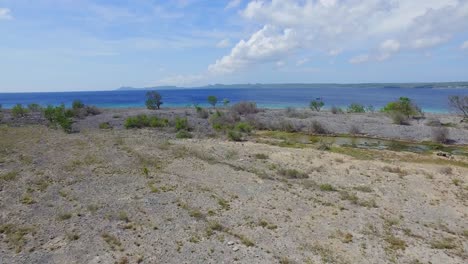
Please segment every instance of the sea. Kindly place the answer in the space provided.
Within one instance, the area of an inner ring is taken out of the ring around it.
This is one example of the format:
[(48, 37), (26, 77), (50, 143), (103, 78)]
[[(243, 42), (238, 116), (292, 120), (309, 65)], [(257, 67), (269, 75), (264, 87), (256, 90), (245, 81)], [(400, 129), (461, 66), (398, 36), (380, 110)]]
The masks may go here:
[[(230, 86), (226, 88), (199, 88), (155, 89), (162, 95), (163, 101), (162, 107), (193, 107), (194, 105), (207, 106), (207, 97), (213, 95), (217, 97), (220, 105), (225, 98), (229, 100), (231, 104), (242, 101), (255, 101), (260, 108), (285, 108), (289, 107), (300, 108), (307, 108), (311, 100), (321, 99), (325, 104), (325, 109), (334, 106), (346, 108), (350, 103), (357, 103), (367, 106), (372, 105), (375, 109), (379, 109), (389, 102), (402, 97), (409, 97), (426, 112), (447, 113), (451, 111), (448, 102), (448, 97), (452, 95), (468, 96), (468, 87), (429, 87), (425, 86), (417, 88), (399, 87), (394, 85), (390, 86), (374, 85), (336, 85), (315, 85), (311, 87), (263, 87), (238, 88)], [(136, 108), (145, 107), (145, 95), (148, 90), (131, 90), (97, 91), (69, 92), (19, 93), (0, 93), (0, 103), (3, 108), (10, 108), (17, 104), (25, 105), (36, 103), (44, 106), (64, 104), (68, 106), (75, 100), (80, 100), (89, 105), (94, 105), (101, 108)]]

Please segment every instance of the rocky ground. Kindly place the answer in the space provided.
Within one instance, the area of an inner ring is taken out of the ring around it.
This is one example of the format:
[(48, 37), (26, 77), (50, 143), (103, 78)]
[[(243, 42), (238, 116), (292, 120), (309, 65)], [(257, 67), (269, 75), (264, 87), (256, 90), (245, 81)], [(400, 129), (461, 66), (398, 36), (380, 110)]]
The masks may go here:
[[(416, 119), (410, 119), (408, 125), (396, 125), (387, 115), (378, 112), (372, 113), (346, 114), (333, 114), (327, 111), (316, 112), (306, 109), (281, 110), (275, 109), (264, 109), (258, 113), (244, 117), (248, 121), (263, 129), (274, 130), (288, 130), (299, 132), (309, 133), (313, 122), (319, 123), (324, 129), (327, 134), (341, 135), (346, 134), (357, 134), (368, 137), (420, 142), (427, 141), (433, 141), (435, 127), (444, 127), (447, 131), (450, 144), (468, 145), (468, 122), (462, 122), (462, 118), (454, 114), (442, 114), (426, 113), (424, 118)], [(193, 108), (165, 108), (156, 111), (144, 109), (133, 109), (103, 109), (101, 114), (94, 116), (90, 116), (85, 119), (75, 119), (74, 128), (75, 132), (91, 129), (98, 129), (100, 124), (108, 123), (115, 129), (123, 129), (123, 124), (128, 117), (141, 114), (154, 115), (172, 120), (176, 117), (187, 117), (194, 134), (200, 138), (215, 134), (210, 124), (209, 119), (200, 117)], [(33, 124), (47, 124), (46, 120), (38, 113), (34, 113), (22, 118), (13, 118), (8, 110), (4, 110), (0, 122), (14, 126), (19, 126)], [(214, 114), (213, 108), (208, 111)], [(227, 111), (220, 107), (219, 111)]]
[[(12, 123), (0, 127), (0, 263), (434, 263), (466, 263), (468, 256), (468, 157), (460, 156), (449, 158), (426, 154), (333, 147), (327, 150), (319, 150), (320, 146), (283, 147), (251, 141), (231, 142), (219, 137), (214, 138), (176, 139), (171, 129), (147, 129), (131, 130), (121, 129), (124, 117), (148, 110), (106, 110), (103, 114), (78, 121), (74, 126), (81, 133), (68, 134), (39, 125)], [(331, 129), (342, 129), (359, 119), (372, 120), (376, 123), (386, 123), (395, 130), (394, 135), (405, 129), (391, 124), (384, 118), (343, 114), (343, 122), (326, 122), (329, 113), (316, 115)], [(459, 143), (467, 143), (466, 129), (457, 125), (450, 128), (451, 136)], [(428, 136), (422, 124), (414, 124), (420, 131), (401, 135), (419, 135), (414, 139), (423, 140)], [(379, 132), (368, 123), (360, 129), (370, 134)], [(109, 122), (115, 129), (97, 129), (101, 122)], [(185, 114), (185, 110), (166, 110), (166, 115), (175, 114)], [(272, 111), (257, 114), (266, 117), (276, 114)], [(207, 122), (197, 118), (189, 122)], [(304, 122), (302, 118), (292, 118), (298, 122)]]

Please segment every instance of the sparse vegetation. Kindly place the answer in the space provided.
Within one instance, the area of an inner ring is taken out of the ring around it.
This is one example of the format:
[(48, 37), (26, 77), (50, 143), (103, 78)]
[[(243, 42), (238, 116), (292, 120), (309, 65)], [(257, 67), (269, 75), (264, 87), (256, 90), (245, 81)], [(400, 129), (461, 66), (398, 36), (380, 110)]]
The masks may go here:
[(449, 141), (449, 129), (445, 127), (433, 127), (431, 133), (432, 131), (432, 138), (435, 142), (442, 143), (448, 143)]
[(311, 110), (319, 112), (325, 104), (321, 99), (317, 99), (312, 101), (311, 101), (309, 106)]
[(284, 176), (290, 179), (304, 179), (309, 177), (309, 175), (307, 173), (299, 171), (295, 169), (285, 169), (281, 168), (278, 170), (278, 174), (282, 176)]
[(209, 96), (208, 96), (207, 100), (210, 105), (214, 108), (215, 108), (218, 101), (217, 97), (212, 95), (211, 95)]
[(449, 99), (449, 106), (453, 109), (459, 113), (463, 115), (464, 119), (467, 120), (468, 118), (468, 96), (461, 96), (455, 95), (453, 96), (449, 96), (448, 101)]
[(66, 110), (65, 105), (61, 105), (56, 107), (50, 105), (45, 108), (44, 110), (44, 114), (45, 118), (49, 121), (50, 125), (56, 128), (57, 127), (61, 127), (65, 132), (70, 133), (72, 130), (72, 122), (73, 124), (72, 117), (73, 116), (72, 112)]
[(348, 106), (347, 111), (349, 113), (363, 113), (367, 112), (365, 110), (365, 106), (361, 104), (355, 103), (353, 103)]
[(145, 104), (148, 109), (153, 110), (160, 109), (160, 106), (163, 104), (162, 97), (157, 91), (150, 91), (146, 93), (146, 100)]
[(236, 104), (234, 104), (231, 108), (231, 110), (235, 113), (239, 114), (240, 115), (254, 114), (259, 112), (255, 102), (240, 102)]
[(13, 117), (18, 118), (24, 117), (29, 113), (28, 109), (24, 108), (21, 104), (17, 104), (11, 109), (11, 113)]
[(155, 116), (150, 117), (146, 115), (137, 115), (139, 116), (131, 117), (127, 118), (124, 124), (125, 128), (129, 129), (134, 128), (139, 128), (150, 127), (155, 128), (159, 127), (159, 128), (168, 126), (169, 122), (169, 120), (164, 118), (160, 118)]
[(334, 192), (338, 190), (333, 186), (330, 184), (321, 184), (319, 187), (321, 191), (332, 192)]
[(183, 139), (188, 139), (193, 137), (191, 133), (185, 130), (182, 130), (178, 132), (177, 131), (176, 138)]
[(100, 129), (112, 129), (112, 127), (109, 122), (102, 122), (104, 123), (100, 123), (99, 126)]

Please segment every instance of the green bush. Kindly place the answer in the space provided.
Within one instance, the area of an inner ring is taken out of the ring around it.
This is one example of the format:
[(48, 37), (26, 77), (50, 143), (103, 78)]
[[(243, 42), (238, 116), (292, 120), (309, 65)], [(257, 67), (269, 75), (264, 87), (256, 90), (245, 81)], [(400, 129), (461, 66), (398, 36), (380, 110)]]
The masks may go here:
[(44, 115), (47, 120), (55, 127), (60, 126), (65, 132), (70, 133), (72, 130), (72, 124), (73, 122), (71, 118), (72, 116), (69, 110), (68, 111), (66, 110), (64, 105), (62, 103), (62, 105), (55, 107), (50, 105), (45, 108), (44, 111)]
[(100, 129), (112, 129), (112, 127), (109, 122), (102, 122), (104, 123), (100, 123), (99, 126)]
[(229, 140), (234, 141), (241, 141), (242, 139), (242, 135), (239, 131), (233, 130), (229, 130), (227, 135)]
[(236, 124), (234, 129), (242, 133), (248, 133), (248, 134), (252, 132), (253, 129), (251, 125), (245, 122), (240, 122)]
[(14, 117), (18, 118), (19, 117), (23, 117), (27, 115), (29, 111), (20, 104), (17, 104), (12, 108), (11, 113), (13, 116)]
[(155, 128), (156, 127), (164, 127), (168, 126), (169, 122), (169, 120), (164, 118), (160, 118), (153, 116), (154, 117), (149, 117), (146, 115), (142, 114), (137, 116), (127, 118), (124, 124), (125, 128), (129, 129), (134, 128), (138, 128), (151, 127)]
[(176, 117), (175, 121), (175, 125), (176, 131), (187, 130), (188, 132), (189, 128), (188, 122), (187, 118), (182, 118)]
[(278, 173), (281, 175), (291, 179), (304, 179), (309, 177), (307, 173), (299, 171), (295, 169), (284, 169), (282, 168), (278, 170)]
[(154, 110), (156, 109), (160, 109), (160, 107), (163, 103), (162, 101), (162, 97), (158, 92), (154, 91), (150, 91), (146, 93), (146, 98), (147, 98), (145, 103), (148, 109)]
[(399, 113), (403, 115), (407, 118), (419, 116), (423, 115), (421, 109), (408, 98), (406, 97), (400, 97), (398, 101), (395, 101), (388, 103), (385, 107), (381, 109), (382, 112), (390, 114), (395, 113)]
[(311, 101), (309, 106), (311, 110), (319, 112), (324, 105), (325, 105), (324, 102), (320, 99), (315, 99), (317, 100)]
[(185, 130), (183, 130), (179, 131), (176, 135), (176, 138), (183, 139), (185, 139), (192, 138), (192, 134), (189, 132)]
[(365, 112), (365, 108), (362, 104), (354, 103), (353, 103), (348, 106), (347, 111), (349, 113), (365, 113), (366, 111)]
[(72, 109), (76, 110), (77, 109), (81, 109), (85, 107), (84, 103), (82, 101), (78, 100), (74, 100), (72, 103)]
[(31, 103), (33, 104), (29, 104), (28, 107), (29, 111), (34, 112), (40, 112), (42, 109), (40, 105), (35, 103)]
[(213, 106), (214, 107), (215, 107), (218, 101), (217, 97), (215, 96), (211, 96), (213, 95), (209, 96), (208, 96), (207, 100), (209, 104)]

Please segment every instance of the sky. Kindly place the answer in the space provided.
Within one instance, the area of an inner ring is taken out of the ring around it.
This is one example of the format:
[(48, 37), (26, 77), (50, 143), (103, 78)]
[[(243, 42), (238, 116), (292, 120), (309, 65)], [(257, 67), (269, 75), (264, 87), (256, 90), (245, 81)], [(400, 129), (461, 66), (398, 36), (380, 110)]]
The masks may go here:
[(340, 83), (468, 81), (468, 0), (163, 0), (0, 0), (0, 92), (74, 91), (85, 90), (112, 90), (123, 86), (142, 87), (171, 85), (191, 87), (218, 83), (226, 84), (245, 83)]

